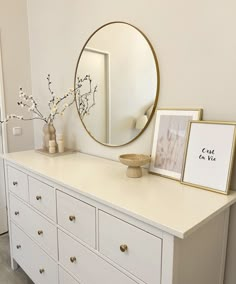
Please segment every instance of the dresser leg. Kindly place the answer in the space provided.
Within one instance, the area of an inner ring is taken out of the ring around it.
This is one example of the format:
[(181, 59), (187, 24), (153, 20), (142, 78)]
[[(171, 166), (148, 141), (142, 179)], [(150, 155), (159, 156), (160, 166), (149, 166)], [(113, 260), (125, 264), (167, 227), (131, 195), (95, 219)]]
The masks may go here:
[(19, 267), (18, 263), (12, 258), (11, 259), (11, 266), (12, 270), (17, 270)]

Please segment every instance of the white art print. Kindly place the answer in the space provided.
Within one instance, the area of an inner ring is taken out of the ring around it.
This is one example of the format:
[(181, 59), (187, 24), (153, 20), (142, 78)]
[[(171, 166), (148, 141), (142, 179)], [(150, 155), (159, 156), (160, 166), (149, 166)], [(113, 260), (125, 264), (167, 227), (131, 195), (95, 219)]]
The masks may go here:
[(228, 190), (230, 180), (232, 165), (232, 158), (234, 153), (235, 143), (235, 124), (218, 123), (210, 122), (192, 122), (190, 126), (190, 130), (185, 162), (182, 178), (182, 182), (188, 184), (207, 189), (221, 192), (226, 194)]
[(186, 135), (189, 123), (192, 120), (196, 120), (200, 119), (201, 115), (201, 110), (157, 110), (156, 123), (154, 137), (153, 141), (152, 156), (150, 167), (150, 172), (152, 172), (165, 176), (180, 180), (182, 169), (184, 153), (186, 139)]

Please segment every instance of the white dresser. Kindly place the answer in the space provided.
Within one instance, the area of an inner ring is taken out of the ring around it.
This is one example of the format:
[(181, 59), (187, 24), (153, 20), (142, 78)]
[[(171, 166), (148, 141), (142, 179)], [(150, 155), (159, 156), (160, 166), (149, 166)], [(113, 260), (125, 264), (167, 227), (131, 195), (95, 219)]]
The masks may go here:
[(7, 154), (4, 157), (7, 176), (9, 222), (12, 266), (15, 270), (19, 264), (35, 283), (62, 284), (146, 284), (223, 284), (224, 268), (226, 253), (229, 212), (230, 206), (236, 202), (236, 191), (227, 196), (182, 185), (178, 182), (148, 174), (145, 170), (143, 178), (137, 179), (126, 178), (125, 167), (119, 163), (79, 153), (51, 158), (32, 151)]

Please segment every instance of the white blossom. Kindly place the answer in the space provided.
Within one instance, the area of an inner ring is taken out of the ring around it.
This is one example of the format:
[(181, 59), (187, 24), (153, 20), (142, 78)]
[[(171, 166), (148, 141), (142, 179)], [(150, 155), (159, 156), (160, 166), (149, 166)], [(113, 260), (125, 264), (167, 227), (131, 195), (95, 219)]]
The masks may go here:
[[(10, 114), (6, 116), (5, 123), (6, 122), (11, 119), (27, 120), (34, 119), (38, 119), (42, 120), (47, 123), (49, 123), (53, 122), (57, 114), (63, 116), (65, 111), (74, 101), (73, 97), (75, 89), (74, 91), (71, 87), (68, 92), (63, 95), (62, 97), (56, 96), (53, 92), (50, 87), (51, 82), (50, 81), (50, 76), (49, 74), (47, 78), (48, 80), (48, 88), (52, 96), (48, 103), (49, 111), (49, 113), (45, 115), (46, 114), (41, 113), (40, 108), (38, 108), (38, 102), (34, 99), (33, 95), (29, 95), (29, 96), (25, 93), (21, 87), (20, 88), (18, 93), (20, 100), (16, 103), (22, 108), (24, 108), (33, 114), (32, 118), (25, 118), (22, 116), (14, 114)], [(69, 95), (73, 100), (69, 102), (71, 103), (63, 103), (69, 99)], [(5, 122), (1, 120), (0, 120), (0, 122)]]
[(33, 103), (28, 109), (28, 111), (34, 111), (36, 107), (35, 103)]
[(52, 107), (51, 110), (50, 114), (51, 112), (51, 115), (54, 115), (57, 111), (57, 107)]

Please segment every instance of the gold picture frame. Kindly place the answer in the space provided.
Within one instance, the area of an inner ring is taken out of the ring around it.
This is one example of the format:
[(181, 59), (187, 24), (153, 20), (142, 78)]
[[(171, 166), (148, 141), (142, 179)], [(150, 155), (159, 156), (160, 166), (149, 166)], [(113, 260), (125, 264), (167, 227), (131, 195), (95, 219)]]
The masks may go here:
[(181, 177), (185, 146), (186, 140), (189, 121), (194, 120), (198, 120), (202, 119), (203, 109), (199, 108), (198, 109), (190, 108), (181, 109), (179, 108), (166, 108), (164, 109), (157, 109), (155, 126), (152, 149), (150, 166), (149, 171), (150, 173), (159, 175), (165, 177), (180, 181)]
[(185, 155), (181, 179), (181, 183), (199, 188), (224, 194), (228, 194), (232, 171), (235, 152), (236, 130), (236, 122), (210, 121), (190, 121), (188, 135), (185, 151)]

